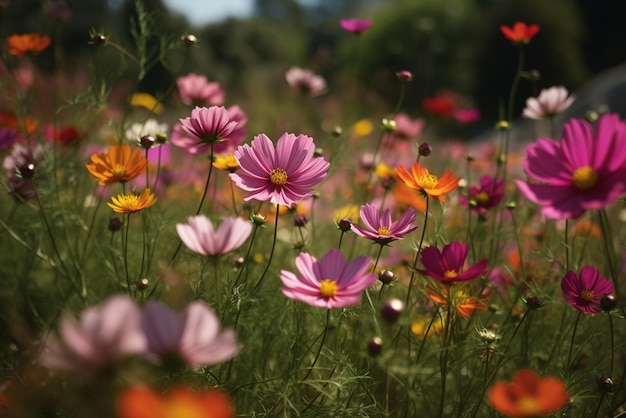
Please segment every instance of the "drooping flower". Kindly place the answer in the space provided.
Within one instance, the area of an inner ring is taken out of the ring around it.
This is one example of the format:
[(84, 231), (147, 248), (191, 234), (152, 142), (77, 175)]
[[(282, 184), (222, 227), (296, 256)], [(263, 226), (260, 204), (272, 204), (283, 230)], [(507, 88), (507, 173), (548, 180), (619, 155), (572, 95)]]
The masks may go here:
[(181, 360), (187, 365), (193, 368), (216, 364), (234, 357), (238, 351), (235, 333), (232, 329), (220, 330), (219, 320), (215, 313), (202, 302), (191, 302), (181, 314), (174, 312), (164, 305), (155, 301), (149, 301), (144, 308), (142, 316), (142, 327), (147, 340), (147, 357), (157, 357), (160, 361)]
[(107, 202), (107, 205), (113, 209), (116, 213), (134, 213), (153, 206), (157, 200), (155, 196), (151, 193), (149, 188), (147, 188), (140, 194), (131, 193), (125, 194), (119, 194), (116, 198), (114, 195), (111, 199), (112, 203)]
[(541, 211), (546, 217), (553, 219), (570, 219), (579, 217), (588, 209), (601, 209), (612, 203), (626, 192), (626, 147), (622, 146), (626, 138), (626, 124), (615, 114), (605, 114), (598, 120), (595, 133), (587, 121), (573, 119), (565, 125), (561, 141), (542, 138), (528, 147), (524, 167), (526, 173), (531, 181), (516, 180), (517, 186), (528, 199), (542, 206)]
[(464, 193), (459, 196), (459, 203), (467, 207), (469, 199), (471, 210), (482, 215), (486, 215), (489, 211), (500, 203), (504, 198), (504, 183), (503, 179), (496, 179), (486, 175), (483, 175), (480, 180), (480, 186), (469, 186), (467, 197)]
[(8, 52), (12, 55), (19, 57), (21, 57), (27, 54), (33, 54), (38, 53), (46, 49), (51, 43), (51, 38), (46, 35), (41, 35), (37, 33), (28, 33), (20, 35), (15, 34), (8, 37), (7, 40)]
[(316, 74), (311, 70), (299, 68), (300, 67), (292, 67), (286, 72), (285, 77), (288, 83), (292, 88), (312, 97), (318, 96), (323, 94), (326, 92), (327, 86), (326, 82), (324, 78)]
[(398, 166), (396, 170), (399, 178), (409, 187), (419, 191), (422, 195), (444, 202), (447, 200), (445, 195), (457, 188), (460, 178), (455, 178), (451, 171), (447, 171), (439, 178), (433, 174), (429, 173), (428, 169), (416, 162), (412, 164), (410, 173), (404, 166)]
[(315, 145), (312, 138), (302, 134), (297, 136), (289, 133), (284, 133), (278, 140), (275, 149), (271, 140), (264, 134), (256, 135), (251, 145), (240, 146), (235, 152), (235, 156), (240, 166), (240, 170), (236, 173), (231, 173), (230, 177), (238, 187), (250, 193), (243, 199), (247, 201), (253, 199), (288, 206), (298, 203), (314, 194), (313, 187), (325, 178), (330, 164), (322, 157), (314, 157)]
[(564, 382), (556, 377), (549, 377), (541, 378), (535, 371), (528, 369), (520, 369), (513, 377), (512, 382), (497, 382), (488, 389), (488, 399), (495, 410), (509, 417), (522, 418), (537, 417), (556, 412), (566, 405), (570, 401)]
[(447, 245), (440, 251), (437, 247), (431, 246), (424, 248), (421, 253), (421, 261), (424, 269), (418, 269), (419, 273), (445, 283), (450, 283), (475, 279), (483, 275), (487, 272), (488, 260), (484, 259), (467, 268), (466, 261), (468, 250), (467, 244), (454, 241)]
[(180, 97), (183, 103), (187, 105), (204, 106), (208, 107), (213, 106), (221, 106), (224, 102), (224, 93), (218, 82), (209, 82), (206, 76), (193, 73), (178, 78), (176, 82)]
[(365, 256), (359, 256), (348, 263), (340, 250), (331, 249), (324, 255), (320, 261), (308, 253), (301, 253), (294, 261), (302, 277), (282, 269), (280, 275), (283, 285), (282, 293), (290, 298), (301, 301), (313, 306), (325, 308), (338, 308), (348, 305), (360, 304), (361, 298), (361, 292), (376, 283), (377, 275), (369, 272), (370, 266), (370, 258)]
[(208, 153), (212, 143), (214, 155), (233, 152), (246, 135), (245, 125), (247, 121), (247, 116), (239, 106), (232, 106), (227, 109), (214, 106), (209, 108), (197, 108), (192, 111), (192, 116), (183, 120), (174, 127), (171, 138), (173, 144), (184, 149), (188, 153), (194, 155)]
[(538, 120), (549, 118), (559, 114), (569, 108), (575, 99), (575, 95), (568, 95), (568, 92), (566, 88), (562, 86), (554, 86), (547, 89), (542, 89), (538, 97), (529, 97), (526, 101), (526, 106), (523, 111), (522, 115), (526, 118)]
[(186, 386), (177, 386), (163, 395), (152, 389), (142, 386), (126, 388), (119, 396), (117, 402), (117, 413), (120, 418), (235, 418), (235, 413), (228, 396), (223, 392), (217, 389), (211, 389), (196, 392)]
[(359, 19), (353, 18), (351, 19), (342, 19), (340, 22), (341, 27), (346, 31), (351, 33), (360, 34), (364, 32), (370, 28), (372, 24), (372, 19)]
[(391, 218), (391, 213), (390, 209), (385, 209), (381, 215), (378, 207), (373, 204), (364, 204), (360, 210), (360, 217), (367, 228), (362, 228), (355, 224), (351, 225), (352, 231), (357, 235), (371, 240), (382, 245), (386, 245), (395, 240), (403, 239), (404, 236), (416, 230), (418, 225), (413, 225), (416, 219), (415, 211), (411, 208), (407, 209), (402, 215), (400, 219), (394, 222)]
[(500, 29), (504, 36), (509, 40), (515, 44), (528, 44), (533, 37), (538, 33), (540, 29), (538, 25), (534, 24), (527, 25), (526, 23), (522, 22), (516, 22), (512, 27), (508, 27), (504, 25), (501, 26)]
[(188, 223), (184, 224), (180, 223), (176, 225), (176, 229), (179, 236), (186, 246), (196, 253), (204, 255), (218, 255), (225, 254), (238, 248), (245, 242), (252, 232), (253, 224), (240, 218), (229, 217), (225, 218), (219, 226), (215, 229), (210, 219), (203, 215), (196, 216), (188, 217)]
[(136, 148), (131, 149), (129, 145), (123, 145), (110, 147), (106, 153), (98, 153), (91, 155), (91, 162), (85, 165), (91, 174), (98, 179), (100, 185), (108, 185), (118, 183), (123, 183), (133, 179), (140, 175), (145, 169), (147, 164), (147, 160), (140, 149)]
[(604, 296), (613, 293), (614, 288), (612, 282), (606, 278), (601, 276), (598, 270), (591, 266), (583, 266), (578, 275), (573, 271), (568, 271), (561, 281), (561, 287), (565, 298), (571, 306), (583, 313), (600, 313), (600, 299)]
[(71, 314), (64, 314), (61, 318), (58, 337), (52, 333), (45, 335), (43, 341), (43, 347), (39, 360), (43, 366), (52, 369), (79, 372), (88, 372), (114, 363), (128, 356), (144, 353), (147, 345), (146, 339), (140, 325), (141, 319), (141, 313), (139, 308), (127, 295), (115, 295), (106, 300), (101, 306), (87, 308), (82, 314), (79, 323)]

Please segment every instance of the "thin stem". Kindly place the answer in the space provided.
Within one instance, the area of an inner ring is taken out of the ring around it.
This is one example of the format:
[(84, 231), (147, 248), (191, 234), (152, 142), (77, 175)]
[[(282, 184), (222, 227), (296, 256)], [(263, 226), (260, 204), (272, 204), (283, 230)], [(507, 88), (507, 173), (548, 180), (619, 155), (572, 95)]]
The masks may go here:
[(326, 321), (320, 344), (318, 350), (314, 359), (311, 365), (304, 376), (301, 381), (305, 381), (311, 373), (319, 358), (328, 332), (330, 319), (330, 309), (327, 309)]
[(606, 212), (603, 208), (598, 212), (602, 233), (602, 237), (603, 249), (605, 253), (606, 260), (613, 284), (615, 293), (616, 299), (620, 300), (619, 288), (620, 288), (617, 275), (615, 269), (615, 264), (613, 259), (614, 253), (612, 243), (613, 241), (610, 226)]
[(253, 230), (252, 235), (243, 263), (240, 267), (239, 272), (236, 279), (235, 280), (233, 287), (235, 287), (238, 285), (239, 281), (242, 276), (243, 271), (247, 266), (248, 262), (255, 239), (256, 234), (259, 228), (259, 226), (255, 224), (255, 226)]
[(123, 256), (125, 274), (128, 292), (130, 297), (132, 298), (132, 295), (129, 275), (128, 264), (128, 257), (127, 259), (128, 251), (128, 239), (129, 231), (130, 217), (131, 213), (128, 213), (125, 217), (125, 222), (126, 224), (124, 230), (124, 234), (122, 242)]
[(424, 222), (422, 227), (422, 231), (420, 239), (414, 260), (412, 265), (412, 269), (406, 301), (406, 305), (410, 307), (410, 299), (411, 291), (413, 287), (413, 283), (415, 278), (415, 273), (418, 260), (421, 253), (423, 242), (425, 237), (425, 233), (427, 225), (427, 221), (429, 212), (429, 199), (426, 195), (426, 204), (424, 218)]
[(445, 398), (447, 378), (447, 368), (451, 331), (451, 317), (452, 313), (451, 308), (452, 299), (451, 294), (451, 284), (448, 284), (447, 297), (446, 316), (444, 325), (443, 344), (440, 360), (441, 386), (441, 394), (438, 417), (442, 417), (445, 403)]
[(417, 365), (419, 362), (425, 343), (425, 342), (435, 320), (438, 315), (438, 311), (436, 309), (427, 328), (423, 336), (421, 344), (417, 354), (416, 359), (414, 364)]
[(254, 293), (258, 288), (261, 284), (267, 273), (271, 264), (273, 257), (276, 243), (277, 239), (278, 221), (279, 215), (279, 204), (276, 204), (276, 208), (275, 221), (273, 239), (269, 257), (268, 261), (264, 270), (262, 274), (254, 288), (252, 292)]
[(577, 315), (572, 334), (569, 351), (568, 354), (566, 366), (568, 368), (570, 367), (573, 350), (574, 342), (578, 324), (579, 324), (579, 320), (582, 314), (583, 313), (579, 311), (578, 315)]

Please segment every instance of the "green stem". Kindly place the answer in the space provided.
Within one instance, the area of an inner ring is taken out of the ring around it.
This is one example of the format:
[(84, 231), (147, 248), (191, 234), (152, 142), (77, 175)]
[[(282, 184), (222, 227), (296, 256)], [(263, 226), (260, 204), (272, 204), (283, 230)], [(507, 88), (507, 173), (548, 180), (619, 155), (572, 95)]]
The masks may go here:
[(578, 315), (577, 315), (572, 334), (569, 351), (568, 354), (566, 366), (569, 369), (571, 366), (571, 360), (572, 356), (575, 337), (580, 318), (582, 314), (583, 313), (579, 311)]
[(309, 376), (314, 368), (320, 356), (328, 332), (330, 320), (330, 309), (327, 309), (326, 321), (320, 344), (318, 350), (314, 359), (311, 365), (308, 369), (307, 372), (301, 381), (305, 381)]
[(418, 262), (425, 236), (426, 226), (427, 228), (427, 222), (429, 211), (429, 199), (426, 195), (426, 205), (424, 217), (424, 222), (422, 227), (422, 231), (420, 239), (414, 260), (412, 265), (412, 269), (408, 291), (407, 290), (406, 306), (410, 308), (410, 297), (414, 282), (417, 263)]
[(267, 273), (271, 264), (275, 250), (275, 247), (277, 239), (278, 222), (279, 214), (279, 204), (276, 204), (276, 208), (275, 221), (273, 239), (269, 257), (268, 261), (264, 270), (261, 276), (253, 289), (252, 294), (256, 291), (261, 284)]

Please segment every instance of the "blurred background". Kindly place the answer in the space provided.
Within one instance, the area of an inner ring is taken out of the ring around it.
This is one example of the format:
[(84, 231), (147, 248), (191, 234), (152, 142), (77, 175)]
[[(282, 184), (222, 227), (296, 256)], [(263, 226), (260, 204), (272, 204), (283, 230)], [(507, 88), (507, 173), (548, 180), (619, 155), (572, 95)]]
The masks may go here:
[[(625, 95), (607, 92), (618, 91), (625, 71), (619, 66), (626, 61), (626, 26), (623, 22), (626, 11), (626, 2), (621, 0), (238, 0), (144, 0), (143, 5), (150, 11), (160, 33), (179, 39), (181, 35), (193, 33), (199, 40), (181, 70), (175, 64), (183, 58), (174, 55), (163, 59), (142, 78), (137, 90), (159, 95), (178, 75), (193, 72), (205, 74), (210, 80), (219, 82), (226, 91), (228, 103), (275, 101), (286, 95), (285, 71), (292, 65), (311, 69), (327, 78), (330, 93), (352, 86), (356, 78), (364, 105), (371, 109), (392, 109), (397, 101), (399, 86), (395, 73), (400, 70), (410, 70), (415, 78), (408, 86), (402, 110), (415, 117), (423, 114), (422, 101), (443, 91), (452, 91), (481, 113), (481, 120), (474, 128), (477, 132), (499, 120), (499, 110), (506, 101), (517, 64), (518, 50), (502, 36), (498, 27), (520, 21), (539, 24), (541, 31), (525, 49), (527, 70), (537, 69), (540, 79), (535, 83), (520, 83), (518, 106), (522, 109), (525, 98), (543, 88), (560, 85), (583, 95), (603, 95), (598, 99), (590, 99), (593, 104), (611, 101), (610, 108), (621, 112)], [(134, 2), (127, 0), (66, 0), (71, 15), (59, 32), (63, 48), (65, 70), (71, 72), (88, 66), (95, 52), (89, 36), (90, 31), (101, 31), (118, 44), (134, 49), (132, 30), (137, 17)], [(34, 31), (54, 33), (56, 23), (46, 18), (44, 11), (50, 2), (41, 0), (0, 0), (1, 35)], [(340, 29), (339, 20), (350, 17), (373, 19), (371, 29), (357, 37)], [(51, 50), (41, 55), (42, 63), (52, 69), (54, 61)], [(152, 35), (147, 41), (157, 44), (165, 39)], [(360, 58), (355, 69), (355, 50), (358, 44)], [(603, 78), (614, 77), (609, 83), (599, 83)], [(328, 112), (332, 112), (334, 103), (327, 103)]]

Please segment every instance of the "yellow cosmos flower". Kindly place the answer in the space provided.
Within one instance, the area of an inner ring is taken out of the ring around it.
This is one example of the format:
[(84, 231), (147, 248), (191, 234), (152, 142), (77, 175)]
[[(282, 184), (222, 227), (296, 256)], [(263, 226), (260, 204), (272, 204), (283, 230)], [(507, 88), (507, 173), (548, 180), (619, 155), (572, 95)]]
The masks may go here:
[(131, 96), (130, 103), (133, 106), (143, 107), (148, 110), (154, 113), (158, 114), (163, 112), (163, 105), (153, 96), (147, 93), (135, 93)]
[(216, 157), (214, 163), (213, 161), (213, 166), (219, 170), (228, 171), (232, 173), (236, 171), (240, 167), (233, 153), (230, 154), (218, 156)]
[(117, 183), (123, 183), (133, 179), (140, 175), (146, 167), (147, 161), (141, 150), (138, 148), (131, 149), (129, 145), (113, 146), (105, 153), (99, 153), (91, 155), (91, 162), (85, 165), (91, 174), (98, 179), (100, 185), (107, 185)]
[(112, 203), (107, 203), (108, 206), (118, 213), (134, 213), (153, 206), (157, 200), (155, 196), (151, 193), (149, 188), (147, 188), (139, 195), (133, 193), (125, 194), (121, 194), (116, 197), (112, 197)]

